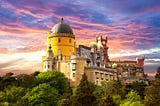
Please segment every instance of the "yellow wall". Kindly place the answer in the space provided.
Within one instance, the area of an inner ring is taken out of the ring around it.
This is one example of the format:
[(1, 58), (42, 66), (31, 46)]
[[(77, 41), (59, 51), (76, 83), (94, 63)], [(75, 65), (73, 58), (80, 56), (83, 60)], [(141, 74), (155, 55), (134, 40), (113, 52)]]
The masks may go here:
[(44, 60), (45, 56), (42, 56), (42, 72), (44, 68)]
[[(72, 56), (70, 55), (76, 55), (75, 40), (74, 35), (72, 34), (55, 34), (57, 35), (53, 34), (49, 34), (47, 41), (48, 42), (47, 46), (49, 47), (50, 43), (51, 43), (53, 54), (54, 52), (54, 57), (58, 56), (58, 49), (60, 49), (63, 56), (66, 56), (66, 59), (68, 59)], [(61, 39), (61, 42), (58, 42), (58, 39)], [(71, 39), (71, 42), (68, 41)]]

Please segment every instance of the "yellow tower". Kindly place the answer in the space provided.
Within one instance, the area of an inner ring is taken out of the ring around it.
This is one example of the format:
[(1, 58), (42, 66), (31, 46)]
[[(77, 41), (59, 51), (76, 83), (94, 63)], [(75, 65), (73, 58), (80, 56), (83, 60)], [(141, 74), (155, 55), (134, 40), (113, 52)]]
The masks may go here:
[(60, 20), (62, 21), (55, 25), (54, 26), (48, 34), (47, 41), (48, 42), (47, 45), (48, 46), (47, 49), (51, 44), (52, 48), (52, 50), (55, 58), (56, 57), (60, 56), (62, 57), (66, 59), (64, 60), (69, 60), (72, 55), (76, 55), (75, 38), (75, 37), (72, 30), (70, 26), (63, 22), (63, 18)]

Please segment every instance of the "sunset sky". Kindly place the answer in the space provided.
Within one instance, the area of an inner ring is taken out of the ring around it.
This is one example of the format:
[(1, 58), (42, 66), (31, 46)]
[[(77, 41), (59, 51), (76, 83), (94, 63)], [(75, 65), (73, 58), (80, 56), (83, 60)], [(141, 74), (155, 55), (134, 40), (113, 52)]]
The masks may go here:
[(15, 74), (26, 73), (30, 73), (36, 70), (41, 70), (41, 59), (42, 55), (45, 55), (47, 33), (56, 23), (60, 22), (61, 17), (63, 17), (65, 22), (71, 26), (76, 37), (76, 41), (77, 45), (82, 44), (89, 46), (89, 42), (95, 41), (95, 37), (100, 35), (104, 36), (108, 36), (109, 56), (112, 60), (135, 60), (137, 56), (145, 55), (145, 73), (148, 73), (150, 75), (154, 75), (157, 67), (160, 66), (160, 0), (0, 0), (0, 76), (7, 72), (14, 72)]

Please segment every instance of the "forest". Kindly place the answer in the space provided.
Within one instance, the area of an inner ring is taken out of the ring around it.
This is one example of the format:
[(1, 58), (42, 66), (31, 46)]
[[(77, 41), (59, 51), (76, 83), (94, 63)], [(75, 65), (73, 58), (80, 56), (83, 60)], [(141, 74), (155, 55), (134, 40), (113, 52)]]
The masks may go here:
[(129, 84), (123, 85), (122, 85), (120, 81), (106, 81), (102, 82), (101, 86), (96, 85), (93, 83), (87, 80), (87, 76), (85, 74), (83, 75), (79, 85), (78, 84), (75, 88), (71, 88), (69, 84), (68, 80), (64, 75), (64, 74), (54, 70), (46, 72), (35, 72), (31, 74), (25, 74), (15, 75), (11, 72), (4, 75), (0, 77), (0, 106), (160, 106), (160, 66), (157, 70), (154, 80), (150, 81), (148, 85), (143, 82), (134, 82)]

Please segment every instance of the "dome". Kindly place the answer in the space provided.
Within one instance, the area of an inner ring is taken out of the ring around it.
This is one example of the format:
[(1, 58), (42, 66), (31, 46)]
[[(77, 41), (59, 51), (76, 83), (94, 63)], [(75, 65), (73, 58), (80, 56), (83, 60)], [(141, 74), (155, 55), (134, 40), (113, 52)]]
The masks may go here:
[(51, 30), (51, 33), (56, 34), (65, 33), (69, 34), (73, 34), (73, 32), (70, 26), (67, 24), (63, 22), (63, 18), (60, 20), (62, 21), (55, 25), (54, 26)]
[(90, 45), (91, 48), (93, 48), (97, 46), (95, 42), (91, 42)]

